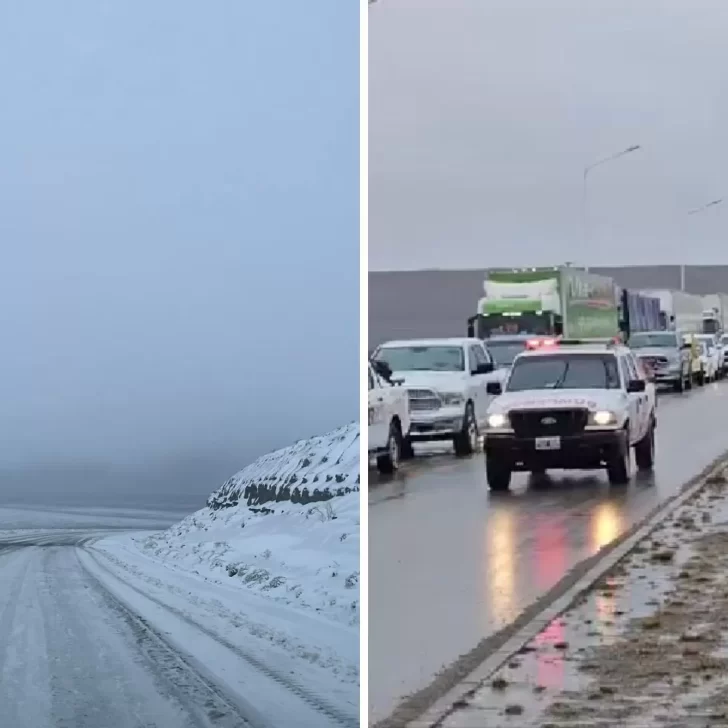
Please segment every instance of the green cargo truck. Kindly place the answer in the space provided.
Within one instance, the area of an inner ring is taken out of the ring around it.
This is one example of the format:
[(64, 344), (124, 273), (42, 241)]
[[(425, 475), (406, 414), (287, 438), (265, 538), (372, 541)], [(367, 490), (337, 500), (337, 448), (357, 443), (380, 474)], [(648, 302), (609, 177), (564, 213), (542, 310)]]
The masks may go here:
[(496, 336), (507, 336), (528, 334), (536, 336), (562, 336), (572, 339), (598, 339), (616, 337), (620, 332), (620, 319), (618, 290), (611, 278), (593, 274), (581, 269), (565, 266), (552, 268), (492, 270), (488, 272), (484, 285), (485, 296), (479, 300), (477, 314), (468, 320), (468, 335), (484, 339)]

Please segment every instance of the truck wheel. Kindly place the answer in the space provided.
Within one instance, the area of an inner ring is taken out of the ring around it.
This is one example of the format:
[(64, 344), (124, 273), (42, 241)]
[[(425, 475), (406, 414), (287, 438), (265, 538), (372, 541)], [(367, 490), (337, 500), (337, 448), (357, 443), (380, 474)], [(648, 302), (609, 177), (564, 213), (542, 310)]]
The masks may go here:
[(510, 487), (511, 477), (512, 474), (510, 468), (502, 463), (495, 460), (492, 456), (486, 455), (486, 480), (491, 491), (500, 492), (508, 491)]
[(474, 413), (472, 404), (468, 403), (463, 421), (462, 429), (453, 439), (453, 443), (456, 455), (462, 457), (471, 455), (476, 451), (479, 437), (477, 424)]
[(411, 439), (408, 437), (402, 439), (400, 456), (401, 460), (408, 460), (414, 458), (414, 454), (415, 455)]
[(612, 454), (607, 462), (607, 473), (610, 484), (615, 485), (619, 485), (628, 484), (630, 477), (630, 449), (628, 444)]
[(653, 469), (654, 463), (655, 431), (655, 423), (652, 421), (647, 432), (642, 440), (635, 445), (635, 457), (638, 470), (643, 471), (648, 471)]
[(387, 445), (387, 452), (377, 457), (377, 467), (380, 473), (385, 474), (392, 474), (398, 470), (400, 463), (401, 441), (401, 434), (400, 429), (397, 423), (393, 421), (390, 425), (389, 435)]

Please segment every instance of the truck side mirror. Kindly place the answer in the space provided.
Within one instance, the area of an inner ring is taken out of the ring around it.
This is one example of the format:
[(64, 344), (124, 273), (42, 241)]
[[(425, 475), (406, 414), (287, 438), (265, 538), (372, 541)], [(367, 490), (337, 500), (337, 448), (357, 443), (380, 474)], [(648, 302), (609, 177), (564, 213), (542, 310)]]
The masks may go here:
[(475, 374), (486, 374), (490, 373), (494, 371), (494, 365), (491, 361), (486, 363), (482, 363), (478, 365), (474, 373)]
[(627, 385), (627, 393), (640, 393), (645, 391), (645, 380), (630, 380)]
[(486, 385), (486, 389), (487, 393), (491, 395), (498, 396), (502, 394), (502, 384), (498, 380), (494, 382), (488, 382)]
[(392, 372), (391, 367), (387, 362), (380, 360), (373, 360), (372, 365), (376, 373), (387, 382), (391, 382)]

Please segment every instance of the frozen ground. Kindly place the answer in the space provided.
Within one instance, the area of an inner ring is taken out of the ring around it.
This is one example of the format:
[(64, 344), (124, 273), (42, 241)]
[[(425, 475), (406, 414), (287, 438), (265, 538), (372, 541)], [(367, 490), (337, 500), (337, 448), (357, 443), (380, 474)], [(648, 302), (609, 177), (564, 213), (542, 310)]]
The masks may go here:
[(274, 727), (331, 728), (358, 726), (359, 563), (358, 428), (351, 426), (271, 454), (241, 472), (210, 497), (208, 507), (170, 527), (169, 515), (87, 509), (51, 510), (0, 509), (0, 702), (5, 720), (17, 728), (214, 728)]
[(508, 727), (567, 728), (646, 728), (653, 725), (667, 728), (728, 727), (728, 485), (724, 474), (713, 478), (705, 489), (662, 524), (571, 610), (553, 622), (444, 722), (442, 728)]

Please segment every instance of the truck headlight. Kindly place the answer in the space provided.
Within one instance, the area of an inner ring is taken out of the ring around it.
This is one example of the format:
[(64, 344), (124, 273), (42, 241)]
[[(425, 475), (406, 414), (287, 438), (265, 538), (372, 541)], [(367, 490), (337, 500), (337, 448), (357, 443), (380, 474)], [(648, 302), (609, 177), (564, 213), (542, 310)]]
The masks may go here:
[(604, 426), (616, 424), (617, 420), (615, 413), (605, 410), (593, 412), (591, 419), (593, 424), (599, 426)]
[(488, 416), (487, 423), (489, 428), (498, 429), (503, 428), (508, 426), (508, 419), (507, 415), (500, 413), (495, 413)]
[(462, 393), (449, 393), (445, 392), (440, 394), (441, 399), (444, 405), (455, 406), (463, 404), (464, 398)]

